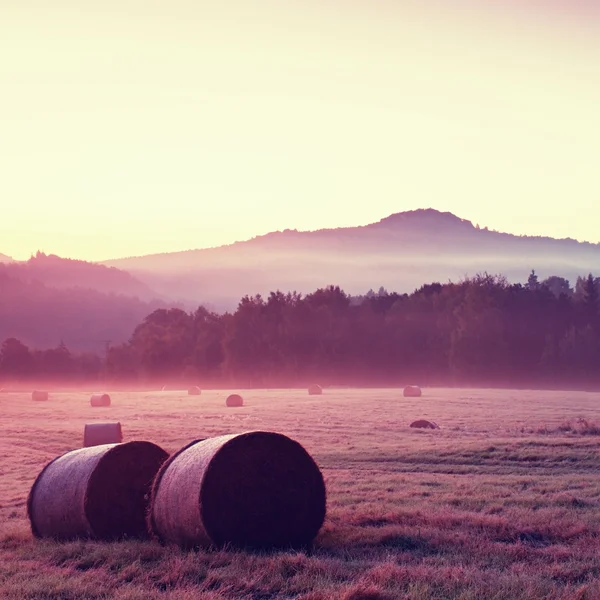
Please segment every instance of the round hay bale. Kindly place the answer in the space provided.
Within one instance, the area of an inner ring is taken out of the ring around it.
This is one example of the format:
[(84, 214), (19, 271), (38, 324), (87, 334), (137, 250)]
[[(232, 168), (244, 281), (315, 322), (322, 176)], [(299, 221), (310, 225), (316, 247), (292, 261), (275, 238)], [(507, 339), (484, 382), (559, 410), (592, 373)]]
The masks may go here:
[(189, 445), (170, 457), (160, 470), (154, 482), (149, 517), (149, 528), (155, 537), (164, 543), (176, 544), (184, 548), (231, 545), (242, 548), (301, 548), (310, 545), (324, 522), (326, 510), (326, 491), (322, 474), (313, 459), (299, 443), (279, 433), (255, 431), (239, 434), (225, 435)]
[(419, 386), (409, 385), (411, 386), (406, 386), (403, 393), (404, 397), (420, 397), (422, 396), (422, 392)]
[(226, 406), (229, 407), (239, 407), (243, 406), (244, 402), (242, 396), (241, 396), (237, 394), (232, 394), (227, 397), (226, 402)]
[(439, 426), (434, 422), (422, 419), (420, 419), (410, 424), (411, 429), (412, 428), (418, 428), (435, 429), (439, 429)]
[(27, 503), (27, 509), (33, 535), (39, 538), (52, 538), (60, 540), (87, 538), (102, 540), (111, 540), (129, 537), (143, 538), (148, 536), (145, 518), (149, 502), (149, 494), (154, 477), (168, 456), (167, 452), (153, 443), (144, 441), (134, 441), (123, 444), (113, 444), (75, 450), (67, 453), (50, 462), (39, 474), (30, 491)]
[(111, 397), (107, 394), (93, 394), (90, 399), (90, 403), (92, 407), (107, 407), (111, 405)]
[(199, 387), (195, 386), (193, 386), (188, 389), (188, 395), (201, 395), (201, 391)]
[(311, 385), (308, 389), (308, 394), (311, 395), (321, 395), (322, 393), (322, 388), (320, 385), (314, 384), (316, 385)]
[(32, 392), (32, 400), (37, 401), (48, 401), (49, 395), (47, 391), (39, 391), (37, 390)]
[(89, 447), (108, 444), (122, 443), (123, 439), (122, 429), (120, 422), (110, 422), (106, 423), (94, 423), (86, 424), (84, 428), (84, 440), (83, 447)]

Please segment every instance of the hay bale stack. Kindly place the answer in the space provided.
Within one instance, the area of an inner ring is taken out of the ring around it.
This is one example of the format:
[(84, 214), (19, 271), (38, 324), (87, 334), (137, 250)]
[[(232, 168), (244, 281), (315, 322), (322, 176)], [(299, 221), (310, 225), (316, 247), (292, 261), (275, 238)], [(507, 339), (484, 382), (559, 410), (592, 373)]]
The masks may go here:
[(439, 426), (434, 422), (422, 419), (420, 419), (410, 424), (411, 429), (412, 428), (418, 428), (435, 429), (439, 429)]
[(169, 454), (153, 443), (142, 441), (135, 441), (124, 444), (113, 444), (75, 450), (62, 455), (51, 462), (41, 471), (31, 489), (27, 503), (27, 509), (33, 535), (39, 538), (52, 538), (60, 540), (87, 538), (102, 540), (112, 540), (128, 537), (147, 538), (146, 517), (150, 489), (155, 476)]
[(120, 422), (110, 422), (106, 423), (96, 423), (86, 424), (84, 428), (84, 440), (83, 447), (89, 447), (108, 444), (122, 443), (123, 439), (122, 429)]
[(107, 394), (93, 394), (90, 399), (90, 403), (92, 407), (107, 407), (111, 405), (111, 397)]
[(226, 402), (226, 406), (229, 407), (239, 407), (243, 406), (244, 402), (242, 396), (241, 396), (237, 394), (232, 394), (227, 397)]
[(48, 401), (49, 395), (47, 391), (40, 391), (36, 390), (32, 392), (32, 400), (37, 401)]
[(308, 389), (308, 394), (311, 395), (321, 395), (322, 393), (322, 389), (320, 385), (311, 385)]
[(201, 395), (201, 391), (199, 387), (195, 386), (193, 386), (188, 389), (188, 395)]
[(406, 386), (403, 393), (404, 397), (420, 397), (422, 396), (422, 392), (419, 386), (411, 385), (410, 386)]
[(299, 443), (279, 433), (255, 431), (240, 434), (226, 435), (191, 444), (174, 455), (163, 465), (154, 482), (149, 519), (149, 527), (155, 537), (164, 543), (176, 544), (184, 548), (214, 545), (218, 547), (228, 544), (240, 548), (301, 548), (310, 545), (323, 523), (326, 510), (326, 492), (322, 474), (313, 459)]

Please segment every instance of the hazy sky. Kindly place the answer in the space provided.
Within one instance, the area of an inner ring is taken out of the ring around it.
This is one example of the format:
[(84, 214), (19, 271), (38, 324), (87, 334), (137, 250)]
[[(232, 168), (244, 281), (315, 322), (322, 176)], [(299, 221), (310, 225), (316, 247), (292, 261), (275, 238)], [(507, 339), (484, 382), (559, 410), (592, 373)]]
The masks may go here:
[(293, 0), (151, 1), (20, 0), (0, 2), (0, 251), (22, 260), (37, 250), (91, 260), (218, 245), (283, 228), (311, 229), (368, 223), (399, 211), (430, 206), (503, 231), (600, 240), (600, 2), (579, 0)]

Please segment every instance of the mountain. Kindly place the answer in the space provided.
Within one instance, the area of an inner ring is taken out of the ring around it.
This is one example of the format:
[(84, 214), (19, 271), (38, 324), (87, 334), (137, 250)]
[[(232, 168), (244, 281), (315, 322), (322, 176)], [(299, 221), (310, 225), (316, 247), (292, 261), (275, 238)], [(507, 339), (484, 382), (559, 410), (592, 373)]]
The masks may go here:
[(431, 209), (422, 209), (393, 215), (366, 226), (310, 231), (285, 230), (268, 234), (221, 247), (106, 261), (105, 265), (125, 270), (165, 297), (191, 303), (208, 302), (220, 308), (233, 308), (244, 294), (266, 294), (272, 290), (294, 290), (305, 293), (329, 284), (339, 284), (347, 293), (358, 294), (381, 286), (400, 292), (409, 292), (426, 282), (456, 280), (484, 271), (503, 274), (513, 281), (524, 281), (533, 268), (541, 278), (555, 274), (573, 280), (579, 275), (600, 270), (600, 245), (566, 239), (520, 236), (482, 229), (467, 220)]
[(1, 253), (0, 254), (0, 263), (9, 263), (13, 262), (13, 259), (10, 257)]
[(103, 293), (82, 287), (61, 288), (46, 286), (38, 280), (28, 281), (11, 276), (13, 266), (0, 264), (0, 343), (10, 337), (15, 337), (31, 347), (44, 349), (56, 347), (63, 341), (71, 351), (104, 352), (106, 341), (110, 340), (113, 345), (127, 341), (138, 324), (155, 309), (168, 307), (160, 301), (144, 302), (137, 298)]
[(50, 287), (62, 289), (67, 288), (75, 288), (90, 289), (106, 294), (116, 294), (133, 297), (148, 301), (160, 297), (157, 293), (128, 273), (113, 267), (77, 260), (66, 259), (38, 252), (35, 256), (24, 262), (17, 262), (13, 261), (6, 265), (7, 273), (10, 277), (29, 283), (38, 282)]

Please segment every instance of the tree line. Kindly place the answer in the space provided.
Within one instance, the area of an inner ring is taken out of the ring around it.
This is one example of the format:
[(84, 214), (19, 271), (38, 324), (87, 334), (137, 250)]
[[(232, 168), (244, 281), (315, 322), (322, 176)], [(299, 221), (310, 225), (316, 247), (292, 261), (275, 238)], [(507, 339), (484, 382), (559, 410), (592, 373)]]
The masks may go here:
[(103, 357), (92, 354), (72, 354), (64, 344), (49, 350), (32, 350), (14, 338), (5, 339), (0, 350), (0, 377), (7, 382), (37, 379), (64, 381), (100, 381), (113, 385), (248, 386), (263, 387), (321, 385), (399, 385), (411, 383), (422, 385), (527, 385), (588, 387), (600, 385), (600, 280), (592, 275), (578, 279), (574, 287), (564, 278), (551, 277), (541, 282), (533, 271), (526, 283), (511, 284), (502, 276), (485, 273), (456, 283), (430, 283), (408, 295), (382, 289), (354, 297), (333, 285), (308, 294), (273, 292), (267, 297), (245, 295), (234, 312), (218, 314), (200, 306), (194, 313), (175, 308), (154, 310), (138, 324), (128, 342), (110, 347)]

